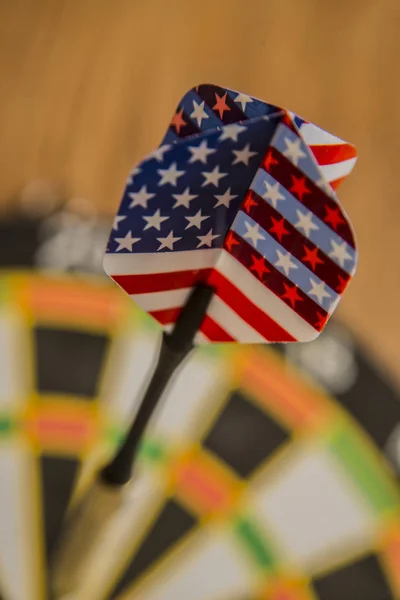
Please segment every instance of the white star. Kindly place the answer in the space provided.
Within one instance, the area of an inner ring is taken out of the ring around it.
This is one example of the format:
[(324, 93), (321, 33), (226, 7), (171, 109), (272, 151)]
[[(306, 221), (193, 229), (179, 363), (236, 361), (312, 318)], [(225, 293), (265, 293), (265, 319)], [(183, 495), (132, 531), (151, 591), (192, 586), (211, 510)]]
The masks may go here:
[(288, 251), (286, 255), (278, 250), (276, 250), (278, 256), (278, 260), (275, 264), (275, 266), (281, 267), (284, 271), (286, 276), (288, 276), (290, 271), (290, 269), (296, 269), (299, 267), (289, 259), (291, 259), (291, 256), (289, 252)]
[(198, 197), (197, 195), (190, 194), (190, 190), (188, 186), (184, 191), (183, 193), (179, 194), (174, 194), (172, 195), (176, 202), (173, 208), (177, 208), (179, 206), (184, 206), (185, 208), (189, 208), (189, 205), (190, 201)]
[(241, 104), (242, 111), (245, 112), (247, 103), (252, 103), (253, 101), (253, 99), (249, 96), (245, 94), (241, 93), (239, 93), (234, 100), (236, 102)]
[(208, 172), (203, 172), (201, 173), (205, 179), (203, 183), (202, 182), (202, 187), (204, 187), (208, 185), (214, 185), (218, 187), (220, 179), (228, 175), (227, 173), (221, 173), (219, 169), (219, 168), (218, 164), (212, 171)]
[(142, 170), (138, 167), (135, 167), (129, 175), (128, 179), (127, 180), (127, 185), (131, 185), (133, 182), (135, 174), (136, 175), (140, 173), (141, 171)]
[(112, 229), (114, 230), (118, 230), (119, 226), (119, 223), (127, 218), (126, 216), (118, 215), (114, 217)]
[(123, 238), (115, 238), (115, 240), (119, 245), (116, 250), (117, 252), (121, 250), (122, 249), (126, 249), (132, 252), (132, 248), (133, 244), (137, 243), (142, 238), (134, 238), (132, 237), (132, 233), (133, 232), (129, 231), (128, 232)]
[(300, 138), (297, 138), (293, 141), (285, 137), (284, 141), (287, 147), (285, 151), (283, 152), (284, 156), (291, 160), (296, 167), (300, 158), (304, 158), (308, 155), (301, 149), (301, 142)]
[(224, 206), (228, 208), (232, 199), (233, 199), (239, 196), (231, 194), (231, 189), (230, 187), (221, 195), (214, 195), (214, 197), (219, 201), (214, 205), (214, 209), (215, 208), (219, 206)]
[(257, 152), (254, 152), (250, 150), (250, 144), (248, 144), (241, 150), (234, 150), (232, 151), (235, 156), (235, 160), (231, 163), (234, 165), (239, 163), (243, 163), (247, 166), (249, 165), (249, 161), (251, 157), (258, 154)]
[(333, 190), (330, 184), (324, 177), (325, 176), (321, 176), (316, 183), (317, 186), (324, 191), (330, 196), (332, 197), (335, 195)]
[(169, 150), (170, 150), (172, 146), (167, 144), (165, 144), (152, 151), (149, 157), (155, 159), (159, 162), (163, 162), (164, 158), (164, 154)]
[(200, 209), (195, 215), (191, 216), (185, 216), (185, 217), (188, 221), (189, 222), (185, 229), (188, 229), (192, 227), (196, 227), (201, 230), (202, 221), (203, 221), (209, 218), (209, 216), (202, 216), (201, 211)]
[(173, 244), (183, 238), (179, 237), (174, 237), (172, 229), (168, 235), (168, 236), (156, 239), (160, 242), (160, 247), (156, 250), (158, 251), (164, 248), (168, 248), (169, 250), (173, 250)]
[(273, 185), (267, 182), (267, 181), (263, 181), (266, 188), (266, 192), (264, 192), (263, 197), (265, 199), (271, 200), (270, 201), (274, 208), (277, 208), (277, 204), (279, 200), (284, 200), (285, 198), (279, 191), (279, 183), (277, 182)]
[(207, 162), (208, 155), (215, 153), (217, 151), (214, 149), (208, 148), (207, 141), (203, 140), (199, 146), (189, 146), (188, 149), (192, 154), (188, 162), (191, 163), (198, 161), (202, 162), (204, 164), (208, 163)]
[(214, 234), (212, 233), (212, 229), (210, 229), (208, 233), (202, 236), (197, 236), (197, 240), (198, 238), (200, 240), (198, 246), (197, 244), (197, 248), (198, 248), (204, 245), (210, 247), (212, 246), (212, 243), (215, 238), (219, 237), (219, 234)]
[(221, 141), (229, 139), (236, 142), (238, 141), (238, 137), (242, 132), (246, 130), (246, 128), (237, 124), (230, 124), (232, 125), (225, 126), (222, 130), (221, 136), (219, 137), (219, 141)]
[(140, 192), (130, 193), (127, 195), (133, 200), (130, 204), (129, 208), (132, 208), (136, 206), (140, 206), (147, 209), (147, 204), (149, 200), (153, 198), (156, 194), (147, 192), (147, 186), (143, 185), (139, 191)]
[(199, 127), (201, 127), (202, 119), (208, 119), (209, 117), (206, 113), (204, 109), (205, 103), (204, 101), (199, 104), (198, 105), (194, 99), (193, 101), (193, 106), (194, 110), (193, 111), (190, 115), (190, 117), (197, 120), (197, 123)]
[(251, 224), (245, 221), (245, 224), (247, 231), (244, 235), (244, 238), (249, 239), (251, 240), (254, 247), (255, 248), (257, 248), (257, 241), (260, 240), (265, 240), (266, 238), (259, 232), (259, 228), (258, 224), (251, 225)]
[(161, 178), (158, 184), (160, 186), (164, 185), (168, 183), (176, 187), (178, 178), (184, 175), (185, 171), (177, 170), (177, 162), (173, 162), (168, 169), (160, 169), (156, 171), (161, 177)]
[(144, 230), (146, 230), (152, 227), (153, 227), (160, 231), (161, 227), (161, 223), (169, 219), (171, 217), (165, 216), (161, 216), (160, 211), (160, 209), (157, 209), (157, 210), (153, 215), (149, 216), (143, 216), (143, 217), (147, 222), (146, 227), (145, 225)]
[(331, 244), (333, 249), (329, 254), (330, 257), (335, 258), (338, 263), (339, 263), (341, 267), (345, 267), (345, 260), (352, 260), (352, 256), (347, 252), (346, 247), (346, 242), (339, 244), (333, 240), (331, 240)]
[(319, 230), (319, 228), (312, 220), (312, 212), (308, 211), (305, 215), (300, 210), (296, 210), (297, 215), (299, 220), (295, 223), (295, 227), (302, 229), (306, 237), (309, 237), (311, 230)]
[(322, 303), (324, 298), (331, 298), (331, 294), (328, 293), (325, 289), (324, 282), (317, 283), (316, 281), (311, 278), (310, 279), (311, 289), (309, 290), (308, 295), (313, 295), (317, 298), (319, 303), (321, 304)]

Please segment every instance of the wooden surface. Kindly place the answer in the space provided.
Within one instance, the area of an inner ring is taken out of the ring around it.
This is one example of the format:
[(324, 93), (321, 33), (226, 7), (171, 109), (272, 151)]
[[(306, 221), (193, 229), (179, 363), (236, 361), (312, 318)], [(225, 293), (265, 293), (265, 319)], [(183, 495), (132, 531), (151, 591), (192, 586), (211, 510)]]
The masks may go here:
[(29, 180), (48, 177), (65, 185), (72, 194), (89, 198), (105, 213), (116, 209), (130, 166), (159, 142), (179, 98), (192, 84), (210, 82), (219, 83), (289, 108), (358, 146), (360, 159), (353, 174), (343, 187), (340, 196), (356, 228), (360, 253), (359, 270), (338, 311), (366, 339), (395, 371), (399, 360), (399, 276), (400, 206), (398, 187), (400, 122), (399, 100), (400, 0), (168, 0), (0, 0), (0, 203), (7, 203)]

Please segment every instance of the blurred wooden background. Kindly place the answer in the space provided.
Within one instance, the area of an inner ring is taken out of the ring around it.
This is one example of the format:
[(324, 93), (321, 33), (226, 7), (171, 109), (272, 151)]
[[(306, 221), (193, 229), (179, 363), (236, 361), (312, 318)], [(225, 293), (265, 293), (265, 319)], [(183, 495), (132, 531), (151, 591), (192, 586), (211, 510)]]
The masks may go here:
[(360, 258), (358, 273), (338, 311), (372, 345), (395, 372), (400, 358), (399, 340), (400, 242), (400, 207), (398, 187), (400, 146), (400, 83), (399, 72), (400, 44), (400, 0), (0, 0), (0, 203), (8, 203), (31, 179), (48, 178), (63, 183), (71, 194), (88, 197), (102, 212), (111, 213), (117, 207), (127, 174), (134, 163), (159, 142), (179, 98), (192, 84), (210, 82), (219, 83), (289, 108), (358, 146), (360, 159), (353, 174), (340, 193), (358, 235)]

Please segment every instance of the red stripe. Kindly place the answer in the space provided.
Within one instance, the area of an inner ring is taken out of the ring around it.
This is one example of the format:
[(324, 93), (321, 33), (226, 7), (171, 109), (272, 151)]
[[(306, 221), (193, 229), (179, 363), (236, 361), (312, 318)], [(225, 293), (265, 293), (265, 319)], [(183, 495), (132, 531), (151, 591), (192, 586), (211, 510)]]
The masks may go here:
[[(199, 329), (210, 341), (223, 343), (225, 342), (237, 341), (210, 317), (206, 315), (203, 320), (200, 328)], [(149, 312), (150, 315), (163, 325), (165, 325), (176, 322), (181, 311), (181, 307), (179, 308), (163, 309)]]
[(211, 274), (208, 281), (216, 290), (216, 294), (233, 310), (246, 322), (263, 336), (267, 341), (276, 342), (287, 342), (296, 340), (269, 316), (254, 304), (233, 284), (219, 272), (214, 269)]
[(237, 341), (229, 334), (217, 323), (213, 320), (210, 316), (206, 315), (200, 327), (200, 331), (211, 341), (217, 343), (230, 342)]
[[(334, 212), (338, 211), (343, 221), (336, 229), (336, 233), (353, 248), (355, 248), (354, 238), (347, 219), (336, 202), (332, 199), (311, 180), (291, 162), (271, 145), (269, 152), (274, 160), (268, 169), (264, 160), (263, 167), (268, 173), (305, 206), (323, 221), (327, 226), (331, 228), (331, 226), (327, 220), (328, 213), (327, 208)], [(309, 191), (299, 198), (295, 191), (292, 191), (295, 180), (303, 183)]]
[(343, 176), (343, 177), (337, 179), (330, 182), (331, 187), (335, 190), (338, 188), (341, 183), (345, 180), (347, 176)]
[[(322, 328), (319, 324), (322, 316), (326, 320), (328, 316), (327, 312), (318, 304), (269, 262), (242, 238), (232, 231), (230, 232), (238, 243), (232, 246), (230, 254), (240, 262), (257, 280), (261, 285), (266, 287), (291, 308), (296, 313), (313, 327), (318, 330)], [(262, 260), (266, 268), (266, 272), (261, 277), (252, 269), (255, 259)], [(288, 290), (292, 290), (296, 288), (296, 295), (302, 299), (295, 302), (294, 307), (287, 295)], [(258, 330), (257, 325), (258, 318), (250, 311), (248, 316), (243, 318), (250, 323), (250, 318), (255, 323), (254, 328)], [(240, 306), (236, 311), (240, 314)], [(261, 315), (265, 314), (260, 310)], [(227, 301), (229, 305), (229, 298)]]
[(335, 144), (331, 145), (311, 145), (310, 149), (315, 157), (319, 165), (325, 165), (336, 164), (349, 159), (354, 158), (357, 156), (356, 148), (349, 144)]
[[(166, 291), (175, 289), (188, 288), (192, 287), (197, 283), (204, 282), (212, 270), (209, 268), (203, 269), (167, 272), (163, 273), (141, 274), (113, 275), (112, 279), (124, 289), (129, 294), (136, 294), (158, 292)], [(171, 259), (173, 262), (173, 255)]]
[(285, 114), (284, 114), (280, 123), (284, 125), (288, 128), (298, 137), (299, 137), (299, 131), (296, 125), (294, 124), (293, 119), (290, 114), (286, 111), (285, 110)]
[[(338, 291), (338, 285), (340, 281), (348, 282), (350, 277), (347, 273), (309, 239), (302, 234), (275, 209), (267, 202), (261, 198), (254, 192), (250, 190), (246, 197), (251, 199), (249, 203), (251, 207), (247, 214), (275, 239), (281, 245), (300, 261), (313, 273), (335, 291)], [(288, 232), (280, 236), (276, 233), (276, 222), (283, 222), (284, 229)], [(315, 266), (308, 260), (304, 261), (304, 258), (310, 257), (310, 252), (314, 254), (321, 262), (316, 262)]]
[(149, 314), (163, 325), (164, 325), (176, 322), (179, 315), (182, 307), (177, 308), (159, 309), (160, 310), (149, 311)]

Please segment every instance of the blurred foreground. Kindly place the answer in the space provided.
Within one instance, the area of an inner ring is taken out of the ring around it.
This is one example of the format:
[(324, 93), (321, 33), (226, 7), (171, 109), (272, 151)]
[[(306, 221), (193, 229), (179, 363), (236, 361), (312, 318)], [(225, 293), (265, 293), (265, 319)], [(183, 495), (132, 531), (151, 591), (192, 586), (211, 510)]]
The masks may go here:
[[(83, 587), (74, 600), (138, 598), (152, 600), (210, 600), (215, 598), (269, 600), (365, 600), (400, 599), (400, 452), (399, 396), (385, 375), (378, 371), (349, 331), (334, 321), (316, 342), (273, 350), (261, 347), (205, 346), (198, 348), (177, 374), (163, 398), (142, 445), (137, 476), (127, 490), (125, 504), (109, 525), (102, 543), (94, 549)], [(3, 269), (0, 276), (0, 595), (6, 600), (45, 600), (49, 565), (66, 512), (81, 497), (97, 470), (117, 446), (139, 403), (141, 390), (153, 369), (159, 342), (158, 326), (105, 278), (95, 274), (100, 264), (82, 243), (67, 266), (58, 240), (69, 240), (72, 228), (91, 230), (92, 241), (108, 225), (89, 211), (85, 216), (74, 213), (70, 203), (44, 219), (17, 219), (2, 224), (3, 232), (21, 250), (20, 239), (37, 239), (12, 269), (5, 267), (7, 253), (0, 252)], [(302, 367), (303, 374), (288, 363), (285, 355)], [(321, 382), (319, 387), (307, 380), (307, 372)], [(43, 264), (44, 255), (53, 257), (52, 265)]]

